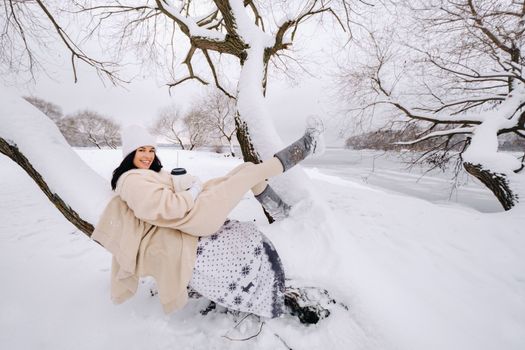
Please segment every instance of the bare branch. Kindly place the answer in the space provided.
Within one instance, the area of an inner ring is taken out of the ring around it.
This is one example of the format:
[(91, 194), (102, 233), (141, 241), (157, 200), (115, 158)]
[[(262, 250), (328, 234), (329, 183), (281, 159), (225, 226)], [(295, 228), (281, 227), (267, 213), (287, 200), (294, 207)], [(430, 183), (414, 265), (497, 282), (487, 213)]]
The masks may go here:
[(235, 99), (235, 97), (223, 88), (220, 84), (218, 80), (217, 74), (213, 63), (207, 50), (202, 50), (204, 55), (211, 70), (214, 78), (215, 83), (217, 88), (223, 92), (224, 94), (230, 98)]
[(258, 27), (259, 25), (263, 31), (265, 31), (265, 27), (263, 19), (259, 13), (258, 9), (253, 0), (245, 0), (244, 3), (244, 7), (249, 6), (253, 13), (255, 17), (255, 23)]
[(496, 46), (507, 53), (512, 54), (512, 48), (507, 46), (493, 33), (484, 25), (482, 18), (477, 12), (476, 8), (475, 8), (472, 0), (467, 0), (470, 10), (473, 16), (473, 20), (475, 21), (476, 27), (482, 31)]
[(195, 79), (202, 83), (204, 85), (208, 85), (209, 83), (203, 79), (196, 75), (195, 75), (191, 61), (196, 49), (193, 45), (189, 50), (183, 63), (187, 66), (189, 74), (187, 77), (178, 80), (172, 83), (166, 85), (170, 88), (171, 91), (171, 88), (180, 84), (188, 80)]
[(101, 77), (100, 73), (107, 77), (114, 85), (125, 81), (118, 77), (115, 70), (111, 70), (111, 67), (115, 67), (115, 64), (108, 62), (102, 62), (94, 59), (88, 56), (72, 41), (68, 35), (58, 23), (41, 0), (35, 0), (51, 22), (62, 41), (70, 51), (72, 56), (72, 62), (74, 77), (74, 81), (77, 82), (78, 78), (76, 73), (75, 58), (77, 58), (95, 68)]

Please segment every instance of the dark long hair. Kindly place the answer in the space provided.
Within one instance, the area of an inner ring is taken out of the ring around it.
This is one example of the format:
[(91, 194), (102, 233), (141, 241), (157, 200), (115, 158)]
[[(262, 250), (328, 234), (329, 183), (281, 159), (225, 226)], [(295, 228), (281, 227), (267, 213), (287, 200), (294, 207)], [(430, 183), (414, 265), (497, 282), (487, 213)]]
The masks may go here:
[[(115, 190), (117, 182), (121, 175), (128, 171), (134, 169), (138, 168), (133, 164), (133, 160), (135, 156), (136, 150), (125, 157), (118, 167), (113, 171), (113, 175), (111, 183), (112, 190)], [(159, 172), (163, 167), (159, 158), (155, 153), (155, 157), (149, 169), (154, 171)]]

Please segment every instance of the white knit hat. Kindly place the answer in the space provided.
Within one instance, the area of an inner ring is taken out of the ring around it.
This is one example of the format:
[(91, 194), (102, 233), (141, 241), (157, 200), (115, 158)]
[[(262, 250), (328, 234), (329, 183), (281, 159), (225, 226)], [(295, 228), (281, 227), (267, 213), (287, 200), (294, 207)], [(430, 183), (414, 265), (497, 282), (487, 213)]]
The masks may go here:
[(124, 158), (132, 152), (138, 148), (142, 146), (151, 146), (156, 147), (156, 138), (152, 135), (144, 128), (138, 125), (131, 125), (126, 127), (122, 131), (121, 135), (122, 141), (122, 153)]

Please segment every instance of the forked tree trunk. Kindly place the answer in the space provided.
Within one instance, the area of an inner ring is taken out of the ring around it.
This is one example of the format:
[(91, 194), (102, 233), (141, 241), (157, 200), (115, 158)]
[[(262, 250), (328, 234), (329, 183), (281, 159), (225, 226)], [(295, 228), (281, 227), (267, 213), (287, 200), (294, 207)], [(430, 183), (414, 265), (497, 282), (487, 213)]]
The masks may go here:
[(39, 172), (35, 170), (29, 161), (19, 150), (15, 145), (11, 145), (2, 138), (0, 138), (0, 152), (8, 157), (24, 169), (24, 170), (36, 183), (48, 198), (64, 216), (69, 221), (89, 237), (90, 237), (94, 229), (92, 224), (84, 220), (55, 193), (53, 193)]
[(479, 164), (474, 164), (466, 162), (462, 164), (467, 172), (478, 179), (487, 187), (492, 191), (505, 210), (510, 210), (516, 205), (519, 199), (518, 195), (512, 190), (506, 175), (501, 173), (495, 173), (485, 169)]

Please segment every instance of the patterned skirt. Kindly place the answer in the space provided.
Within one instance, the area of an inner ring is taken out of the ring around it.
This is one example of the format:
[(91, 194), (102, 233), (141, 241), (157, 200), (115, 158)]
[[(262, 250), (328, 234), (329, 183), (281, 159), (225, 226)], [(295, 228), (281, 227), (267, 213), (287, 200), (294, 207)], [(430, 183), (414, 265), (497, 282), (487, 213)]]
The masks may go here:
[(278, 317), (283, 313), (284, 299), (284, 273), (281, 261), (273, 245), (257, 228), (253, 223), (228, 220), (216, 233), (210, 236), (200, 238), (197, 249), (197, 257), (189, 287), (205, 297), (227, 308), (270, 318)]

